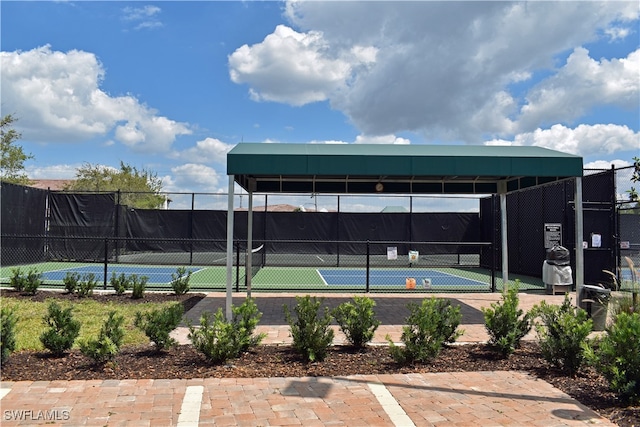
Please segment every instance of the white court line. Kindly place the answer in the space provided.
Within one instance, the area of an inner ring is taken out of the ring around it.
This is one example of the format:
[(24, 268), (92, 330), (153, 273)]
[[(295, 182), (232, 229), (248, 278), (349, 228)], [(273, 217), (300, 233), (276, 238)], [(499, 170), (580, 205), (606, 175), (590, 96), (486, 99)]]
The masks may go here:
[(198, 427), (202, 399), (202, 395), (204, 390), (204, 386), (188, 386), (185, 393), (182, 404), (179, 417), (177, 423), (177, 427)]
[(374, 395), (395, 426), (402, 427), (415, 427), (415, 425), (411, 419), (402, 408), (401, 406), (389, 391), (384, 384), (378, 383), (368, 382), (368, 385), (371, 391)]
[(324, 285), (328, 287), (329, 285), (325, 279), (323, 274), (321, 274), (319, 269), (315, 269), (316, 272), (320, 278)]
[(6, 396), (11, 390), (10, 388), (0, 388), (0, 400)]

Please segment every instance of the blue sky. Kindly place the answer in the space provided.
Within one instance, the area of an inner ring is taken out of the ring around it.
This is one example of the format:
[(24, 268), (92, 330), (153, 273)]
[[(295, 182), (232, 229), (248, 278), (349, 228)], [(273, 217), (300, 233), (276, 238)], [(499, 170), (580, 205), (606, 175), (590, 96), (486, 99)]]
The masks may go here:
[(586, 167), (624, 166), (640, 153), (640, 35), (638, 2), (591, 2), (364, 2), (306, 1), (284, 2), (189, 1), (26, 2), (1, 1), (2, 115), (13, 114), (18, 120), (15, 127), (22, 135), (21, 146), (35, 157), (26, 164), (31, 179), (73, 178), (77, 168), (85, 163), (118, 167), (120, 161), (158, 173), (167, 191), (226, 192), (226, 153), (239, 142), (322, 143), (470, 144), (538, 145), (582, 156)]

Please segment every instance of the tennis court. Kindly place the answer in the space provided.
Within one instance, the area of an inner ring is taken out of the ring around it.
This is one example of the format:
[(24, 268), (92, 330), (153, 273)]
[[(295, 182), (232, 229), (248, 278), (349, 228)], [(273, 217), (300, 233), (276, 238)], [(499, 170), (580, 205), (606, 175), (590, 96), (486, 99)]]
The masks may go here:
[[(107, 264), (105, 281), (105, 265), (96, 263), (47, 262), (14, 267), (1, 267), (0, 272), (0, 284), (8, 285), (15, 269), (19, 268), (23, 274), (33, 270), (41, 273), (44, 287), (61, 287), (64, 283), (64, 279), (68, 273), (78, 273), (81, 280), (85, 279), (91, 274), (99, 287), (106, 283), (108, 287), (112, 274), (129, 276), (134, 275), (147, 277), (147, 286), (152, 289), (171, 290), (172, 275), (177, 274), (178, 266), (164, 266), (117, 264)], [(187, 272), (191, 272), (190, 284), (193, 290), (203, 290), (222, 287), (226, 286), (226, 269), (222, 267), (185, 266)]]
[[(134, 275), (147, 277), (150, 283), (170, 283), (172, 280), (172, 274), (176, 274), (176, 268), (162, 267), (145, 267), (143, 272), (139, 267), (125, 265), (108, 265), (106, 275), (107, 281), (111, 278), (113, 274), (118, 275), (124, 274), (126, 276)], [(92, 274), (97, 282), (103, 282), (105, 278), (104, 266), (88, 265), (90, 266), (84, 266), (59, 270), (45, 271), (42, 274), (42, 279), (46, 281), (63, 281), (67, 274), (72, 273), (78, 273), (80, 276)], [(202, 269), (200, 268), (188, 269), (193, 273)]]
[[(415, 290), (429, 292), (458, 291), (478, 292), (491, 290), (491, 270), (479, 268), (424, 267), (376, 268), (369, 268), (369, 289), (367, 289), (367, 269), (363, 267), (326, 268), (310, 267), (277, 267), (265, 266), (254, 270), (252, 281), (252, 290), (257, 291), (290, 290), (295, 291), (334, 292), (393, 292), (414, 290), (406, 288), (407, 277), (415, 279)], [(67, 273), (78, 273), (82, 279), (86, 274), (93, 274), (99, 288), (111, 289), (110, 282), (112, 274), (129, 276), (134, 275), (148, 277), (147, 288), (155, 290), (171, 291), (172, 274), (177, 274), (178, 265), (121, 264), (111, 263), (107, 265), (105, 281), (105, 265), (101, 263), (57, 262), (45, 262), (14, 267), (0, 267), (0, 284), (8, 286), (15, 269), (19, 267), (23, 274), (33, 270), (42, 273), (43, 288), (64, 288), (64, 279)], [(207, 266), (181, 265), (191, 272), (190, 284), (192, 291), (218, 291), (226, 289), (226, 266)], [(521, 290), (543, 290), (544, 286), (539, 278), (516, 275), (510, 279), (519, 279)], [(232, 271), (233, 291), (246, 291), (244, 266), (234, 266)], [(502, 285), (498, 272), (496, 276), (497, 289), (501, 289)]]
[[(369, 289), (367, 289), (367, 269), (354, 267), (342, 268), (274, 267), (262, 267), (252, 279), (252, 290), (265, 291), (281, 289), (321, 292), (402, 292), (422, 291), (429, 292), (459, 291), (482, 292), (491, 290), (492, 278), (490, 270), (479, 268), (452, 268), (448, 267), (430, 268), (369, 268)], [(521, 275), (513, 275), (512, 280), (519, 279), (521, 290), (544, 291), (544, 285), (539, 278)], [(415, 288), (407, 288), (407, 279), (415, 278)], [(502, 289), (502, 284), (498, 273), (496, 277), (497, 289)]]
[[(419, 288), (429, 289), (433, 287), (452, 287), (485, 289), (490, 285), (485, 282), (464, 277), (458, 274), (452, 274), (440, 270), (430, 269), (371, 269), (369, 273), (369, 286), (395, 286), (406, 287), (408, 280), (410, 285)], [(326, 286), (351, 286), (362, 285), (366, 283), (367, 279), (365, 270), (353, 269), (320, 269), (318, 272)]]

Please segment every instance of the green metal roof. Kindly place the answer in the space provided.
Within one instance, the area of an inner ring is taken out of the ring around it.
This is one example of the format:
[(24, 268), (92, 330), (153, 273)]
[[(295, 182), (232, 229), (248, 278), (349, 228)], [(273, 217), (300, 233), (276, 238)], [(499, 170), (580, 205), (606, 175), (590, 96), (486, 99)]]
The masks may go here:
[(270, 193), (282, 192), (293, 193), (338, 193), (455, 194), (489, 194), (504, 191), (509, 192), (556, 181), (582, 176), (583, 166), (582, 157), (538, 147), (510, 146), (335, 144), (293, 144), (239, 143), (227, 155), (227, 175), (233, 175), (236, 182), (248, 191)]

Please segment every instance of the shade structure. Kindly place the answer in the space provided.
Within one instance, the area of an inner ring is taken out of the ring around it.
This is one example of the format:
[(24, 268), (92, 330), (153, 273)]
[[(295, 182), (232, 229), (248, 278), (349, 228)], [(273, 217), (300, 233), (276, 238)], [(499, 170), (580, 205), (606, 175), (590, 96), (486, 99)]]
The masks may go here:
[(248, 192), (273, 193), (323, 193), (346, 194), (382, 193), (395, 194), (493, 194), (511, 192), (582, 175), (582, 157), (538, 147), (508, 146), (425, 145), (335, 144), (271, 144), (239, 143), (227, 154), (227, 174), (234, 176), (235, 181)]
[[(576, 268), (577, 304), (580, 304), (580, 293), (583, 280), (582, 224), (582, 187), (583, 157), (538, 147), (511, 146), (341, 144), (291, 144), (239, 143), (227, 155), (227, 174), (229, 178), (229, 194), (233, 193), (235, 182), (249, 193), (250, 201), (253, 193), (376, 194), (500, 194), (502, 225), (502, 280), (508, 282), (506, 199), (507, 193), (568, 179), (576, 179), (575, 211), (576, 219)], [(232, 250), (227, 250), (227, 318), (231, 318), (231, 286)], [(233, 214), (232, 197), (230, 196), (227, 239), (232, 240)], [(248, 235), (253, 235), (249, 226)], [(248, 251), (252, 242), (247, 242)]]

